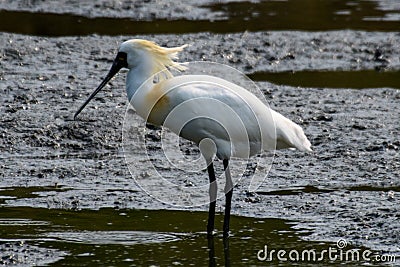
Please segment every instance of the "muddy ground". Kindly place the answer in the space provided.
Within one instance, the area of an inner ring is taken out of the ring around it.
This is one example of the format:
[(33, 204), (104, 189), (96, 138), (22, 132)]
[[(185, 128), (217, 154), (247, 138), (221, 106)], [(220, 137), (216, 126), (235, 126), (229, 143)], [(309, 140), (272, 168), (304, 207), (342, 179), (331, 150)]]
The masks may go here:
[[(128, 0), (122, 1), (111, 1), (103, 0), (94, 2), (92, 1), (72, 1), (66, 0), (54, 2), (55, 1), (15, 1), (7, 0), (0, 3), (0, 8), (8, 10), (23, 10), (35, 12), (68, 13), (82, 15), (86, 17), (131, 17), (136, 20), (140, 20), (167, 19), (172, 18), (176, 19), (183, 18), (192, 20), (199, 19), (214, 19), (221, 14), (209, 12), (209, 9), (201, 7), (215, 2), (211, 0), (191, 1), (170, 1), (166, 0), (148, 1), (132, 1)], [(228, 1), (218, 1), (221, 2), (230, 2)]]
[[(124, 90), (124, 71), (90, 105), (76, 122), (72, 120), (74, 113), (86, 97), (97, 85), (108, 69), (118, 44), (127, 37), (105, 37), (101, 36), (48, 38), (1, 33), (1, 142), (1, 176), (0, 185), (3, 189), (14, 188), (22, 197), (5, 199), (5, 205), (76, 209), (109, 207), (159, 209), (172, 209), (177, 208), (159, 202), (148, 196), (136, 186), (127, 169), (121, 143), (121, 132), (124, 114), (128, 105)], [(300, 221), (298, 228), (310, 228), (315, 233), (307, 238), (334, 241), (341, 236), (355, 245), (362, 245), (372, 249), (399, 252), (399, 186), (400, 182), (399, 135), (400, 91), (388, 88), (357, 90), (344, 89), (294, 88), (259, 82), (259, 86), (273, 108), (302, 125), (313, 146), (314, 152), (310, 154), (288, 151), (277, 151), (274, 163), (267, 179), (255, 194), (248, 193), (245, 181), (235, 189), (232, 213), (245, 216), (282, 218)], [(225, 36), (205, 34), (175, 36), (171, 35), (141, 36), (167, 46), (186, 44), (192, 45), (181, 55), (183, 61), (206, 59), (228, 64), (249, 73), (249, 69), (278, 70), (297, 69), (301, 66), (326, 69), (336, 65), (348, 70), (355, 66), (381, 66), (382, 62), (373, 58), (376, 47), (385, 47), (385, 62), (397, 69), (399, 58), (398, 34), (389, 34), (341, 31), (326, 33), (275, 32), (267, 34), (249, 33), (249, 42), (242, 42), (242, 34)], [(269, 63), (266, 54), (279, 58), (290, 51), (295, 57)], [(326, 60), (327, 54), (335, 52), (343, 56)], [(138, 169), (133, 175), (140, 176), (145, 170)], [(273, 45), (265, 48), (267, 42)], [(205, 210), (206, 206), (195, 208)]]
[[(104, 207), (150, 209), (184, 209), (159, 202), (142, 191), (135, 183), (126, 165), (122, 144), (122, 127), (128, 104), (124, 88), (126, 71), (122, 71), (83, 112), (78, 121), (73, 121), (73, 114), (106, 74), (120, 42), (130, 38), (151, 39), (164, 46), (191, 45), (180, 55), (180, 61), (200, 61), (207, 60), (226, 64), (248, 74), (260, 71), (347, 70), (375, 69), (380, 71), (400, 69), (400, 32), (370, 32), (342, 30), (344, 31), (308, 32), (282, 31), (229, 34), (200, 33), (196, 34), (124, 36), (39, 37), (0, 32), (0, 153), (0, 198), (2, 205), (70, 209), (98, 209)], [(301, 125), (312, 143), (314, 152), (309, 154), (292, 151), (278, 151), (267, 179), (255, 193), (248, 193), (246, 181), (242, 181), (234, 190), (232, 214), (260, 218), (279, 218), (297, 221), (297, 229), (310, 229), (312, 234), (304, 237), (312, 240), (336, 242), (337, 238), (344, 238), (353, 245), (400, 254), (399, 216), (400, 166), (400, 91), (389, 88), (374, 88), (361, 90), (321, 88), (296, 88), (258, 82), (267, 100), (273, 108)], [(122, 16), (132, 13), (123, 7), (124, 2), (98, 2), (97, 8), (86, 2), (79, 10), (75, 4), (53, 7), (45, 1), (1, 1), (0, 7), (17, 10), (67, 12), (89, 16)], [(143, 19), (159, 18), (180, 17), (188, 19), (214, 19), (220, 16), (193, 4), (188, 5), (183, 9), (169, 1), (157, 1), (166, 7), (156, 10), (149, 0), (136, 9)], [(193, 178), (188, 175), (180, 179), (184, 183), (201, 184), (207, 181), (206, 172)], [(147, 170), (145, 165), (132, 173), (134, 178), (142, 177)], [(157, 131), (150, 131), (150, 140), (157, 141)], [(163, 170), (172, 178), (176, 173), (168, 167)], [(219, 211), (223, 211), (223, 201), (216, 206)], [(207, 210), (207, 205), (189, 209)], [(396, 2), (386, 1), (387, 5), (396, 5)]]
[[(130, 18), (134, 20), (144, 20), (151, 21), (157, 19), (164, 19), (173, 20), (177, 19), (200, 20), (223, 20), (229, 18), (229, 9), (225, 4), (233, 4), (243, 2), (250, 4), (259, 4), (263, 1), (254, 0), (250, 1), (234, 0), (181, 0), (177, 1), (159, 0), (131, 1), (133, 0), (113, 1), (104, 0), (96, 1), (85, 1), (63, 0), (58, 1), (40, 0), (26, 0), (22, 1), (4, 0), (0, 2), (0, 9), (35, 12), (46, 12), (62, 14), (67, 13), (81, 15), (87, 17), (109, 17)], [(373, 5), (379, 14), (386, 13), (382, 19), (386, 21), (398, 21), (400, 16), (399, 11), (400, 5), (398, 1), (394, 0), (371, 0), (364, 3), (350, 2), (344, 1), (341, 3), (337, 3), (337, 7), (347, 6), (347, 8), (359, 5)], [(309, 2), (301, 1), (299, 8), (304, 7), (303, 12), (308, 12), (304, 9), (325, 5), (313, 1)], [(246, 12), (247, 8), (245, 6), (237, 13)], [(291, 1), (292, 5), (300, 1)], [(347, 15), (342, 9), (341, 15)], [(256, 13), (261, 10), (255, 10)]]

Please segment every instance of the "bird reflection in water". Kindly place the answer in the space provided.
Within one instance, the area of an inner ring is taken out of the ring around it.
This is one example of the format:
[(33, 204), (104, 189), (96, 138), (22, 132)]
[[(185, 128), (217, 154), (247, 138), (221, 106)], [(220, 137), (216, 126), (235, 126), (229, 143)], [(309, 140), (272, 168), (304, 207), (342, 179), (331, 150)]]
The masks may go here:
[[(213, 267), (218, 265), (216, 263), (215, 248), (215, 243), (214, 238), (215, 237), (211, 236), (207, 238), (208, 244), (209, 265), (209, 267)], [(230, 257), (229, 242), (229, 238), (223, 238), (224, 261), (226, 267), (231, 266), (230, 263)]]

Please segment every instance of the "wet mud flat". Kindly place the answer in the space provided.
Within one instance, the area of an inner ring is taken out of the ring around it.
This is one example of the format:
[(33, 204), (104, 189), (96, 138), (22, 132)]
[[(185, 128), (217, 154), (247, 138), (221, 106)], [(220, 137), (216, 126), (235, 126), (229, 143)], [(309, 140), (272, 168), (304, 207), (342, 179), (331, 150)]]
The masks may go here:
[[(184, 22), (187, 26), (180, 23), (175, 24), (175, 29), (164, 29), (170, 32), (185, 29), (191, 32), (206, 31), (217, 31), (221, 33), (232, 32), (241, 32), (247, 29), (251, 31), (284, 30), (308, 30), (317, 31), (346, 29), (374, 31), (378, 30), (389, 31), (397, 31), (400, 14), (400, 3), (395, 0), (381, 0), (359, 1), (343, 0), (335, 2), (328, 1), (310, 0), (265, 1), (221, 0), (217, 1), (209, 0), (189, 1), (183, 0), (177, 1), (159, 0), (133, 1), (129, 0), (117, 1), (73, 1), (63, 0), (55, 2), (47, 0), (37, 1), (19, 1), (5, 0), (0, 2), (0, 10), (15, 11), (14, 16), (18, 18), (18, 12), (42, 13), (65, 15), (70, 14), (78, 16), (83, 25), (87, 23), (86, 18), (125, 18), (124, 24), (129, 24), (129, 20), (151, 22), (148, 33), (156, 33), (160, 24), (170, 22)], [(120, 30), (114, 27), (114, 33)], [(112, 19), (107, 22), (112, 24)], [(208, 29), (203, 29), (206, 24)]]
[(61, 14), (69, 13), (72, 14), (78, 14), (87, 17), (131, 17), (136, 20), (151, 20), (159, 18), (184, 18), (192, 20), (201, 19), (215, 19), (217, 14), (206, 8), (202, 8), (202, 6), (213, 4), (213, 0), (189, 1), (171, 1), (165, 0), (149, 1), (111, 1), (103, 0), (94, 2), (90, 1), (82, 1), (78, 2), (61, 0), (57, 2), (49, 1), (11, 1), (7, 0), (0, 3), (0, 8), (7, 10), (23, 10), (31, 12), (49, 12)]
[[(0, 128), (1, 171), (0, 178), (2, 216), (7, 218), (7, 207), (25, 207), (68, 210), (98, 210), (104, 208), (165, 210), (185, 209), (164, 204), (150, 197), (137, 186), (127, 167), (122, 146), (122, 126), (128, 105), (126, 98), (124, 72), (114, 79), (76, 121), (72, 120), (74, 113), (86, 97), (98, 84), (109, 68), (118, 44), (130, 36), (105, 37), (101, 36), (48, 38), (1, 33), (0, 46), (1, 113)], [(400, 91), (389, 88), (375, 88), (359, 90), (322, 88), (296, 88), (257, 81), (271, 107), (303, 126), (313, 145), (314, 153), (308, 154), (292, 151), (278, 151), (267, 179), (255, 193), (249, 193), (245, 178), (234, 190), (232, 214), (253, 218), (277, 218), (294, 221), (293, 229), (306, 229), (310, 232), (300, 239), (333, 242), (342, 237), (355, 246), (361, 246), (380, 251), (399, 253), (399, 238), (400, 144)], [(338, 31), (319, 33), (275, 32), (220, 35), (205, 33), (195, 34), (136, 36), (132, 37), (150, 39), (168, 47), (189, 43), (190, 47), (181, 55), (181, 61), (208, 60), (227, 64), (249, 74), (258, 71), (278, 71), (312, 69), (399, 69), (399, 33), (379, 33)], [(163, 173), (184, 183), (188, 180), (195, 185), (207, 182), (206, 172), (194, 177), (177, 175), (172, 168), (165, 166)], [(145, 165), (132, 173), (135, 178), (142, 177), (147, 170)], [(50, 255), (57, 259), (65, 252), (52, 249)], [(149, 133), (155, 135), (153, 145), (157, 146), (157, 131)], [(187, 209), (205, 211), (207, 206)], [(223, 199), (216, 210), (223, 210)], [(382, 56), (376, 57), (378, 47), (382, 52)], [(42, 253), (39, 246), (31, 249)], [(1, 246), (3, 252), (10, 248)]]

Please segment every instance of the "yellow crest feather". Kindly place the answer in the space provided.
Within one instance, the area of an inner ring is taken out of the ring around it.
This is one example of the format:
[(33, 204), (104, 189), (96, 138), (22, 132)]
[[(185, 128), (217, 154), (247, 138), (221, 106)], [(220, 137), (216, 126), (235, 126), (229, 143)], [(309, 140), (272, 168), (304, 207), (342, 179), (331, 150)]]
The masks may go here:
[(134, 42), (137, 46), (148, 51), (150, 56), (152, 56), (154, 64), (153, 74), (157, 75), (159, 81), (173, 77), (173, 75), (169, 70), (185, 71), (186, 67), (174, 61), (174, 60), (178, 59), (178, 53), (182, 51), (184, 48), (188, 46), (187, 44), (177, 47), (167, 48), (159, 46), (155, 43), (151, 41), (139, 39), (134, 40)]

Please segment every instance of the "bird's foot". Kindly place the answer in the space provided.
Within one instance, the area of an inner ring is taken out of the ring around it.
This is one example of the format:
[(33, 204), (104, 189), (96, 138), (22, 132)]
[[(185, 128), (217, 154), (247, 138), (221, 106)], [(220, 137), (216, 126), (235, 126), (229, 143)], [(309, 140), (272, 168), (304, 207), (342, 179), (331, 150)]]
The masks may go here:
[(208, 228), (207, 233), (207, 238), (213, 238), (216, 233), (216, 231), (214, 230), (209, 230)]
[(224, 229), (223, 234), (223, 238), (225, 239), (230, 237), (230, 231), (229, 230), (225, 231)]

